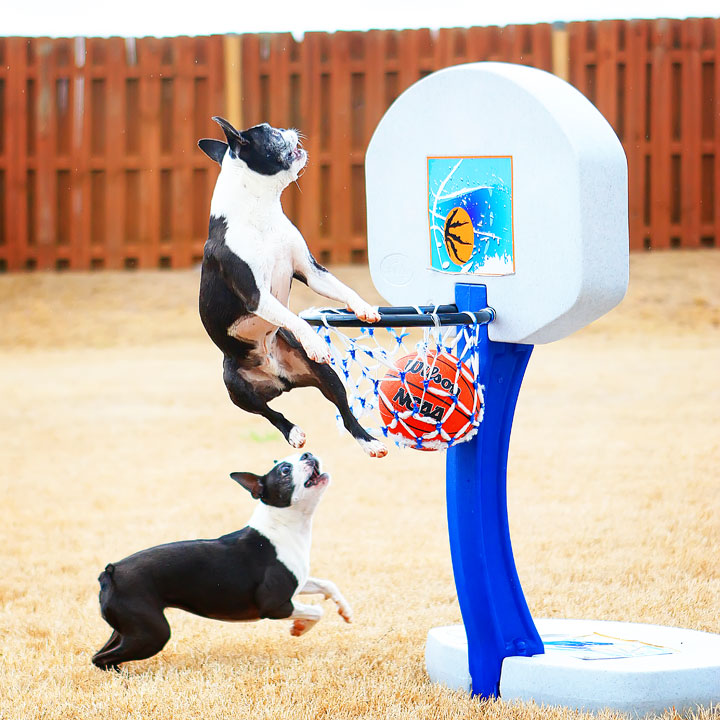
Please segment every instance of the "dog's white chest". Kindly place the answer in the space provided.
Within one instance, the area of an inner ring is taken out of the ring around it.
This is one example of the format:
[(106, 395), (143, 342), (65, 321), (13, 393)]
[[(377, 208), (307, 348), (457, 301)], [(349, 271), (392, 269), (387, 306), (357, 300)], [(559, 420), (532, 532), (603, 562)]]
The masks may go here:
[(258, 288), (270, 291), (276, 298), (286, 305), (288, 300), (293, 271), (293, 265), (291, 247), (293, 231), (298, 232), (285, 216), (280, 212), (279, 217), (265, 218), (261, 223), (252, 217), (233, 218), (229, 219), (225, 242), (227, 247), (247, 264), (252, 272), (254, 280)]
[[(225, 218), (226, 226), (224, 241), (226, 247), (247, 265), (260, 292), (268, 292), (287, 307), (294, 270), (294, 248), (305, 245), (300, 233), (284, 214), (280, 200), (280, 193), (284, 185), (277, 185), (277, 181), (242, 168), (228, 169), (223, 166), (214, 191), (211, 206), (211, 215)], [(242, 338), (257, 339), (270, 332), (267, 327), (256, 328), (246, 327), (246, 323), (241, 327), (231, 329), (231, 334)]]
[(266, 537), (274, 546), (278, 559), (295, 577), (298, 583), (298, 589), (302, 588), (305, 584), (309, 575), (311, 536), (311, 527), (309, 519), (304, 518), (279, 520), (274, 512), (267, 506), (260, 504), (255, 509), (248, 525)]

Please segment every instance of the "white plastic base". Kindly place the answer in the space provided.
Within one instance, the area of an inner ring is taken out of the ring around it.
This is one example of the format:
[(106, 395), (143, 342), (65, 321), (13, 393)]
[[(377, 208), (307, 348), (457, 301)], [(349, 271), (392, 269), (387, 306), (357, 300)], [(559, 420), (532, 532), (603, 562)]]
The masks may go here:
[[(533, 700), (538, 704), (563, 706), (586, 711), (598, 711), (606, 708), (643, 715), (674, 707), (677, 712), (688, 712), (720, 703), (720, 635), (668, 627), (631, 623), (585, 620), (539, 619), (535, 623), (546, 647), (546, 654), (529, 657), (509, 657), (503, 663), (499, 693), (504, 700)], [(433, 628), (429, 633), (426, 648), (426, 667), (431, 680), (455, 689), (471, 691), (465, 631), (462, 625)]]

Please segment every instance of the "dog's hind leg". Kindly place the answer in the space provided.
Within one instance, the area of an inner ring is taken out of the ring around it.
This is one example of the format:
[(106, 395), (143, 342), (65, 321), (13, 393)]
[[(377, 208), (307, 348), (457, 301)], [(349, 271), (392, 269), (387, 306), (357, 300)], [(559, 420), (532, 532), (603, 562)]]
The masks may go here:
[(293, 600), (293, 610), (290, 618), (293, 622), (290, 632), (293, 636), (298, 637), (304, 634), (312, 628), (323, 616), (323, 609), (316, 605), (306, 605)]
[(336, 406), (345, 427), (348, 431), (357, 441), (368, 455), (372, 457), (384, 457), (387, 453), (387, 448), (383, 443), (370, 435), (361, 425), (350, 409), (348, 404), (346, 392), (342, 382), (331, 367), (327, 365), (321, 365), (311, 361), (315, 376), (318, 380), (316, 386), (323, 394), (329, 400)]
[(92, 659), (93, 664), (104, 670), (116, 669), (121, 663), (138, 660), (146, 659), (160, 652), (170, 638), (171, 633), (169, 625), (162, 611), (153, 611), (140, 618), (133, 618), (134, 627), (130, 633), (119, 635), (119, 642), (112, 644), (96, 653)]
[(277, 348), (282, 357), (284, 367), (288, 373), (290, 382), (296, 387), (317, 387), (327, 399), (335, 405), (346, 429), (358, 442), (366, 453), (372, 457), (384, 457), (387, 453), (387, 448), (383, 443), (372, 436), (362, 427), (350, 409), (345, 388), (341, 380), (329, 365), (313, 362), (306, 354), (294, 337), (285, 331), (279, 330), (277, 336)]
[(238, 373), (238, 366), (234, 359), (226, 355), (223, 367), (223, 378), (231, 400), (236, 406), (250, 413), (258, 414), (264, 417), (281, 432), (287, 441), (292, 447), (299, 448), (305, 444), (305, 433), (280, 413), (268, 407), (267, 401), (253, 386)]
[(110, 649), (119, 643), (121, 638), (121, 634), (117, 630), (113, 630), (113, 631), (110, 637), (103, 647), (98, 650), (95, 654), (96, 656)]

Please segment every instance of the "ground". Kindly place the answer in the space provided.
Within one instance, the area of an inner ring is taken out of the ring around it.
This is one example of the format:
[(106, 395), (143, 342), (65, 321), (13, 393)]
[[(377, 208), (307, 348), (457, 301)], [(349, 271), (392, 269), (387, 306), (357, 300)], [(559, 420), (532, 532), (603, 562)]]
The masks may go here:
[[(308, 449), (322, 457), (334, 480), (316, 515), (312, 557), (313, 574), (334, 580), (355, 609), (355, 623), (347, 626), (325, 601), (326, 617), (302, 639), (290, 637), (288, 621), (228, 625), (169, 610), (173, 636), (162, 654), (113, 674), (96, 670), (89, 659), (110, 634), (99, 614), (96, 577), (106, 564), (141, 548), (172, 540), (214, 536), (243, 527), (252, 509), (252, 499), (227, 477), (234, 470), (263, 471), (291, 450), (270, 425), (231, 406), (221, 380), (221, 357), (204, 333), (195, 310), (198, 272), (0, 275), (0, 378), (3, 496), (0, 506), (0, 718), (184, 718), (374, 718), (563, 718), (576, 715), (565, 710), (480, 702), (429, 684), (422, 662), (428, 628), (459, 621), (446, 530), (442, 454), (393, 449), (385, 460), (367, 458), (348, 435), (337, 433), (333, 409), (316, 390), (295, 390), (275, 403), (308, 432)], [(720, 632), (720, 433), (720, 252), (633, 254), (629, 295), (617, 310), (572, 337), (534, 350), (519, 400), (511, 443), (508, 487), (512, 537), (519, 574), (534, 616), (621, 619)], [(365, 268), (336, 268), (337, 274), (371, 300), (377, 300)], [(301, 286), (292, 300), (296, 308), (323, 303)]]

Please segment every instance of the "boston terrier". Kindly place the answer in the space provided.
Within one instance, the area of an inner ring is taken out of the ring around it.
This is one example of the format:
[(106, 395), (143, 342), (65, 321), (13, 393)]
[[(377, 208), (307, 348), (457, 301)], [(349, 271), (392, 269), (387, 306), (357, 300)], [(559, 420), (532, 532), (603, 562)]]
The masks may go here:
[(279, 197), (286, 186), (297, 179), (307, 160), (307, 154), (300, 146), (297, 131), (276, 129), (265, 123), (240, 132), (223, 118), (214, 117), (225, 133), (227, 142), (202, 138), (198, 146), (222, 167), (211, 200), (209, 232), (204, 250), (199, 298), (200, 317), (209, 336), (224, 354), (224, 382), (234, 405), (267, 418), (294, 448), (305, 444), (305, 434), (299, 427), (268, 406), (268, 402), (294, 387), (316, 387), (337, 407), (345, 427), (371, 457), (382, 457), (388, 452), (384, 444), (367, 433), (350, 411), (344, 386), (331, 367), (328, 347), (308, 323), (289, 310), (288, 303), (292, 279), (300, 280), (321, 295), (342, 302), (362, 320), (378, 321), (379, 313), (314, 259), (299, 231), (284, 214)]
[(115, 629), (108, 641), (91, 659), (101, 669), (116, 669), (122, 663), (152, 657), (166, 645), (171, 632), (163, 610), (168, 607), (179, 608), (204, 617), (228, 621), (247, 621), (267, 618), (292, 620), (291, 634), (299, 637), (322, 618), (323, 608), (295, 601), (295, 594), (320, 594), (336, 603), (339, 613), (348, 624), (352, 619), (351, 608), (334, 583), (308, 576), (313, 514), (331, 478), (320, 470), (320, 460), (309, 453), (287, 457), (262, 476), (247, 472), (232, 472), (231, 477), (260, 501), (245, 528), (217, 539), (184, 541), (157, 546), (136, 553), (116, 563), (108, 564), (98, 578), (101, 588), (99, 595), (102, 617)]

